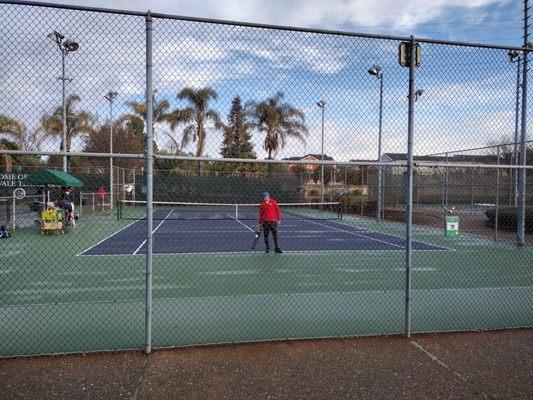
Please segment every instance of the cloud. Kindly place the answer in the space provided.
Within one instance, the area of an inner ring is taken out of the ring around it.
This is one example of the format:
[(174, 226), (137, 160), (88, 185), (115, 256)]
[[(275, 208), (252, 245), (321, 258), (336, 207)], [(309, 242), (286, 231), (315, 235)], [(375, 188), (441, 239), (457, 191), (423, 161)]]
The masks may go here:
[[(143, 0), (93, 0), (90, 4), (96, 7), (106, 7), (144, 11), (149, 8), (154, 12), (159, 12), (200, 17), (283, 25), (337, 29), (346, 26), (392, 25), (401, 26), (401, 31), (407, 31), (420, 24), (435, 20), (450, 10), (465, 11), (484, 8), (488, 6), (506, 4), (510, 0), (431, 0), (401, 0), (379, 1), (357, 0), (295, 0), (290, 2), (283, 0), (260, 1), (246, 0), (183, 0), (178, 3), (168, 0), (152, 0), (149, 5)], [(55, 3), (87, 5), (86, 1), (66, 1), (51, 0)]]

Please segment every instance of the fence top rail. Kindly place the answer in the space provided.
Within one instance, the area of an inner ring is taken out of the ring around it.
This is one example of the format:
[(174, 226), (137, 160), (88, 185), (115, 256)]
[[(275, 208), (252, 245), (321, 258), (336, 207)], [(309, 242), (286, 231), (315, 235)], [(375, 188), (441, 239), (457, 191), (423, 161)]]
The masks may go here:
[(52, 156), (60, 156), (83, 157), (106, 158), (114, 157), (112, 158), (123, 158), (146, 159), (146, 154), (128, 153), (102, 153), (80, 152), (49, 151), (37, 151), (15, 150), (0, 150), (0, 154), (19, 155)]
[[(379, 167), (407, 167), (407, 161), (378, 162), (379, 161), (352, 161), (306, 160), (266, 159), (220, 158), (162, 155), (154, 154), (153, 159), (182, 161), (230, 163), (251, 163), (270, 164), (315, 165), (335, 166), (342, 167), (358, 166)], [(100, 153), (37, 151), (9, 150), (0, 150), (0, 154), (21, 155), (54, 156), (88, 157), (101, 158), (112, 158), (146, 159), (146, 154), (114, 153)], [(528, 165), (524, 166), (511, 164), (498, 164), (439, 162), (419, 161), (414, 161), (413, 165), (416, 167), (441, 167), (456, 168), (519, 169), (533, 169), (533, 165)]]
[(205, 157), (183, 156), (161, 155), (154, 154), (154, 158), (158, 159), (182, 161), (222, 162), (231, 163), (250, 163), (273, 164), (323, 165), (340, 166), (404, 166), (408, 163), (405, 161), (383, 162), (373, 161), (355, 161), (317, 160), (291, 160), (283, 159), (279, 160), (275, 159), (265, 159), (231, 158), (215, 158)]
[[(149, 14), (152, 18), (171, 19), (194, 22), (247, 27), (267, 29), (321, 34), (330, 35), (355, 37), (399, 41), (410, 41), (412, 37), (408, 36), (385, 35), (362, 33), (357, 32), (334, 30), (309, 28), (257, 23), (225, 20), (217, 19), (194, 17), (152, 12), (148, 10), (147, 12), (106, 8), (53, 3), (22, 0), (0, 0), (0, 4), (6, 4), (63, 9), (125, 15), (147, 17)], [(522, 47), (518, 46), (508, 46), (492, 44), (443, 40), (424, 38), (415, 38), (416, 41), (424, 43), (450, 45), (468, 47), (486, 48), (504, 50), (513, 50), (529, 52), (533, 50), (533, 48)]]
[(520, 165), (498, 164), (492, 164), (460, 163), (430, 162), (419, 162), (415, 161), (414, 166), (419, 168), (423, 167), (434, 168), (454, 168), (477, 169), (514, 169), (533, 170), (533, 165), (528, 165), (524, 166)]
[[(463, 149), (447, 151), (445, 152), (432, 153), (423, 155), (425, 157), (432, 156), (445, 155), (449, 155), (453, 154), (466, 152), (470, 151), (474, 151), (495, 148), (516, 145), (520, 145), (520, 144), (519, 140), (518, 142), (513, 142), (496, 144), (479, 147)], [(533, 140), (530, 140), (526, 141), (526, 145), (527, 144), (533, 143)], [(477, 155), (471, 155), (474, 157)]]

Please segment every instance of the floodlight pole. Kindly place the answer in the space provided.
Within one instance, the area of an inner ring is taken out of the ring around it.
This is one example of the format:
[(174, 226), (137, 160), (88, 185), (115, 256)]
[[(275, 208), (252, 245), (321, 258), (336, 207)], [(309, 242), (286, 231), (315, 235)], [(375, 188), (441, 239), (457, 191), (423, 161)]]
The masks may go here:
[[(381, 73), (377, 76), (380, 81), (380, 97), (379, 120), (378, 148), (378, 162), (381, 162), (382, 150), (382, 124), (383, 102), (383, 72), (379, 72)], [(377, 221), (380, 222), (382, 214), (382, 169), (381, 165), (378, 166), (377, 193)]]
[[(516, 86), (515, 119), (515, 130), (514, 139), (513, 154), (511, 163), (517, 165), (519, 157), (518, 154), (519, 130), (520, 101), (520, 85), (521, 87), (520, 77), (522, 58), (521, 56), (516, 60), (517, 66)], [(516, 169), (512, 169), (510, 182), (511, 186), (511, 193), (512, 199), (511, 206), (517, 207), (517, 198), (518, 174)]]
[[(67, 148), (67, 120), (66, 97), (66, 81), (71, 79), (66, 77), (66, 57), (69, 52), (74, 52), (79, 48), (79, 44), (71, 40), (66, 40), (64, 36), (55, 30), (54, 32), (48, 35), (47, 37), (58, 45), (61, 53), (62, 67), (62, 73), (60, 79), (62, 82), (62, 130), (61, 151), (64, 153), (71, 150)], [(67, 155), (63, 155), (63, 171), (67, 173), (67, 166), (68, 162)]]
[[(382, 124), (383, 102), (383, 73), (381, 67), (375, 65), (369, 69), (368, 73), (376, 77), (380, 82), (380, 95), (379, 118), (378, 147), (378, 155), (377, 159), (378, 163), (381, 161), (382, 145)], [(378, 165), (377, 188), (376, 200), (377, 220), (379, 222), (381, 221), (382, 213), (382, 169), (381, 165)]]
[[(61, 76), (62, 84), (62, 151), (67, 152), (67, 121), (66, 98), (66, 54), (67, 50), (60, 46), (61, 53), (62, 57), (62, 78)], [(67, 155), (63, 155), (63, 171), (67, 173), (68, 166)]]
[[(321, 108), (322, 115), (321, 122), (321, 160), (323, 163), (324, 159), (324, 125), (325, 107), (326, 103), (322, 100), (316, 104)], [(320, 208), (322, 209), (324, 201), (324, 166), (325, 165), (321, 164), (320, 183), (321, 181), (320, 194), (320, 204), (321, 202)]]
[[(522, 99), (521, 122), (520, 155), (519, 184), (518, 203), (517, 246), (523, 246), (525, 241), (525, 217), (526, 195), (526, 169), (524, 168), (526, 165), (526, 146), (527, 124), (527, 89), (528, 67), (528, 51), (523, 52), (522, 87)], [(524, 0), (524, 47), (529, 47), (528, 41), (529, 37), (528, 29), (529, 17), (528, 13), (529, 9), (528, 0)]]
[[(113, 154), (113, 104), (114, 100), (117, 95), (116, 92), (111, 91), (106, 94), (105, 99), (109, 101), (109, 113), (110, 135), (109, 141), (110, 145), (110, 154)], [(113, 208), (114, 199), (114, 195), (113, 168), (114, 168), (113, 163), (113, 158), (111, 155), (110, 160), (110, 164), (109, 166), (110, 170), (109, 174), (110, 186), (110, 208)]]

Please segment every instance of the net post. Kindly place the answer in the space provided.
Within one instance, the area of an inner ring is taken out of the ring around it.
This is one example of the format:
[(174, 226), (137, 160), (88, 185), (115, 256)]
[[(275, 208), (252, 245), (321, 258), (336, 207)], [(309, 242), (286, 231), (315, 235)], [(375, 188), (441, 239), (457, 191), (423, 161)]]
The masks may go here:
[(411, 36), (409, 49), (410, 53), (409, 76), (409, 94), (408, 117), (408, 141), (407, 164), (407, 191), (405, 220), (406, 226), (405, 270), (405, 335), (408, 339), (411, 334), (411, 310), (410, 306), (411, 294), (411, 274), (412, 252), (412, 211), (413, 189), (413, 142), (414, 120), (414, 109), (415, 61), (415, 46), (416, 44), (414, 36)]
[(147, 219), (146, 242), (146, 282), (145, 315), (145, 327), (144, 352), (147, 354), (151, 353), (152, 337), (152, 277), (153, 265), (152, 250), (153, 204), (153, 134), (152, 130), (153, 116), (153, 99), (152, 76), (152, 18), (149, 10), (146, 15), (146, 109), (147, 113), (146, 124), (146, 163), (147, 185), (147, 203), (146, 207)]

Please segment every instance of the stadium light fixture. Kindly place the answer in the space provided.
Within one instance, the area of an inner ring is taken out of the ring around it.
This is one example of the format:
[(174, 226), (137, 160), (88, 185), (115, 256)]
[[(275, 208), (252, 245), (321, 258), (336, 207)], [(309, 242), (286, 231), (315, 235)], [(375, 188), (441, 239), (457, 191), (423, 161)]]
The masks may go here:
[(58, 32), (56, 31), (55, 31), (46, 36), (48, 37), (48, 38), (58, 44), (60, 44), (64, 38), (64, 36)]
[(508, 55), (509, 59), (511, 62), (516, 58), (520, 56), (520, 53), (516, 50), (512, 49), (514, 50), (509, 50)]
[(79, 45), (78, 43), (71, 40), (66, 40), (63, 44), (63, 46), (67, 51), (72, 52), (76, 51), (79, 49)]
[(377, 66), (378, 65), (373, 65), (370, 69), (369, 67), (368, 73), (379, 78), (380, 78), (381, 74), (381, 67)]
[(69, 52), (74, 52), (78, 50), (80, 45), (76, 42), (72, 40), (66, 39), (65, 41), (65, 36), (62, 34), (56, 31), (53, 32), (47, 35), (49, 39), (57, 44), (62, 52), (64, 51)]
[(117, 97), (118, 93), (114, 91), (110, 91), (104, 96), (105, 98), (105, 99), (111, 102)]

